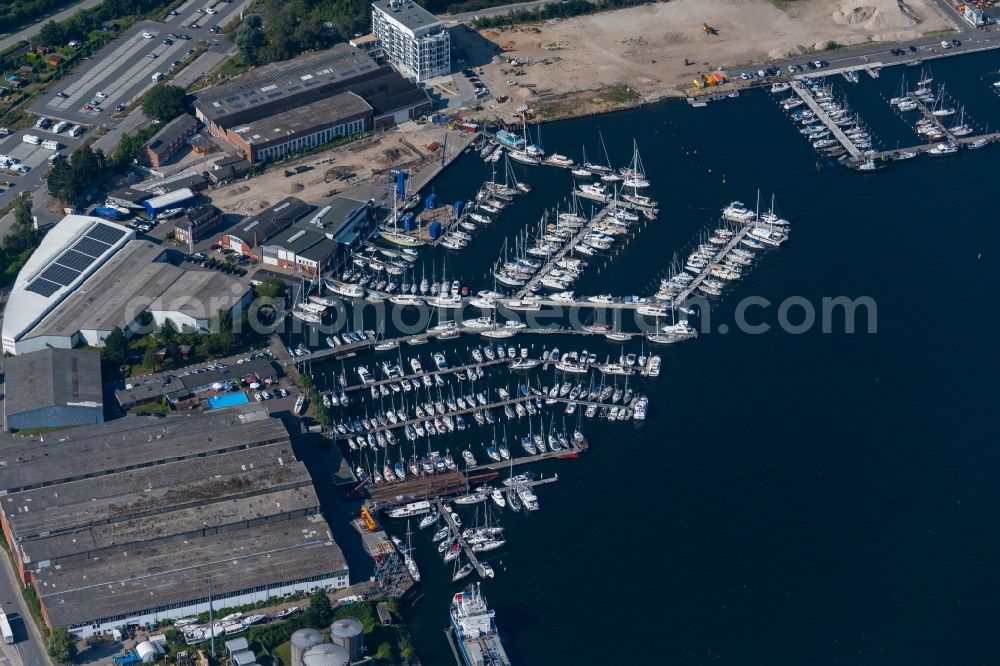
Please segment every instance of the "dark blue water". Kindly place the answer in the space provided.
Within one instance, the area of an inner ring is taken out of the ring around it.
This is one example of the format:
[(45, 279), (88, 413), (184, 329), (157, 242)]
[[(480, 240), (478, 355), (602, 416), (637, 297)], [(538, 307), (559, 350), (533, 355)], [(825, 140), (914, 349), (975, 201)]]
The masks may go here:
[[(590, 271), (577, 286), (577, 293), (649, 293), (674, 253), (684, 251), (730, 200), (775, 195), (780, 213), (794, 222), (791, 241), (766, 259), (716, 306), (710, 334), (665, 350), (662, 377), (634, 382), (651, 400), (650, 418), (642, 425), (583, 422), (592, 450), (578, 461), (553, 461), (535, 471), (560, 474), (558, 483), (537, 489), (543, 510), (529, 517), (507, 515), (508, 546), (491, 560), (498, 576), (483, 586), (514, 664), (704, 663), (993, 664), (1000, 659), (997, 600), (1000, 593), (1000, 517), (996, 336), (1000, 321), (993, 303), (1000, 280), (1000, 228), (993, 182), (1000, 171), (1000, 145), (939, 160), (921, 157), (869, 176), (822, 164), (768, 95), (760, 92), (697, 109), (678, 103), (544, 126), (545, 147), (579, 158), (582, 142), (592, 158), (599, 152), (599, 129), (616, 164), (627, 162), (635, 136), (662, 213), (615, 257)], [(535, 190), (462, 253), (447, 255), (448, 274), (479, 287), (505, 236), (512, 237), (568, 192), (569, 174), (546, 167), (518, 171)], [(443, 635), (453, 583), (425, 534), (415, 535), (423, 596), (408, 613), (419, 652), (425, 664), (453, 663)], [(816, 326), (798, 336), (777, 329), (779, 303), (799, 295), (819, 311), (823, 297), (871, 297), (877, 305), (877, 332), (869, 335), (863, 315), (856, 334), (845, 334), (843, 317), (833, 317), (831, 334)], [(1000, 100), (987, 89), (1000, 65), (1000, 55), (978, 55), (936, 62), (933, 69), (979, 125), (1000, 117)], [(898, 89), (902, 69), (842, 89), (886, 144), (915, 142), (915, 134), (881, 101)], [(438, 178), (433, 187), (445, 202), (468, 197), (489, 170), (472, 155)], [(776, 326), (764, 335), (737, 332), (733, 308), (750, 295), (766, 298), (773, 306), (754, 310), (753, 320)], [(403, 350), (425, 360), (440, 347), (459, 358), (475, 340), (465, 339)], [(464, 448), (490, 439), (486, 429), (476, 429), (437, 447)], [(616, 355), (622, 347), (590, 339), (556, 343)], [(552, 346), (552, 339), (518, 342)]]

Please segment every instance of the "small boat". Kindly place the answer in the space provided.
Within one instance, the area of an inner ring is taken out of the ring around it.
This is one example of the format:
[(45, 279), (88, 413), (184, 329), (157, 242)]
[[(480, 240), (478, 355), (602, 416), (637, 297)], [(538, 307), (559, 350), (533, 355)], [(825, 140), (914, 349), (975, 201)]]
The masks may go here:
[(438, 521), (438, 514), (436, 511), (432, 511), (423, 517), (420, 521), (418, 527), (420, 529), (424, 529), (434, 524)]

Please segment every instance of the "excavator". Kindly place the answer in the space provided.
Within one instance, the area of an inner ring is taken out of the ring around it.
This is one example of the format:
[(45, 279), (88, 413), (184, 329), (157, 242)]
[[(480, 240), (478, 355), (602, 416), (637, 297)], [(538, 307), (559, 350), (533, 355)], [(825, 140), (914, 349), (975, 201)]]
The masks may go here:
[(715, 35), (719, 34), (717, 29), (711, 26), (706, 23), (703, 23), (703, 30), (705, 34)]

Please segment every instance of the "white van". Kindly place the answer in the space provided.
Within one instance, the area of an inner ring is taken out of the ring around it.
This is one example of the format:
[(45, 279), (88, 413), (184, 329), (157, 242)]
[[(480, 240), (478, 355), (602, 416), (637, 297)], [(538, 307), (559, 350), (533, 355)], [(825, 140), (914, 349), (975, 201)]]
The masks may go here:
[(163, 73), (159, 72), (155, 72), (151, 77), (154, 82), (157, 82), (163, 79), (164, 77)]
[(28, 134), (25, 134), (22, 139), (24, 143), (28, 143), (34, 145), (38, 145), (41, 143), (41, 139), (37, 136)]
[(42, 148), (49, 150), (54, 150), (54, 151), (58, 150), (62, 147), (57, 141), (46, 140), (41, 142)]

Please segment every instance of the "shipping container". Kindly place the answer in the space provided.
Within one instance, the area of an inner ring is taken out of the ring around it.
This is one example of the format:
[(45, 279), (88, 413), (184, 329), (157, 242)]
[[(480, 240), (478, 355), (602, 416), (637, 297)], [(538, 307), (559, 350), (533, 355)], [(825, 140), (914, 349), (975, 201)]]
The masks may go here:
[(441, 222), (435, 221), (429, 225), (428, 232), (431, 239), (438, 239), (441, 235), (442, 231)]

